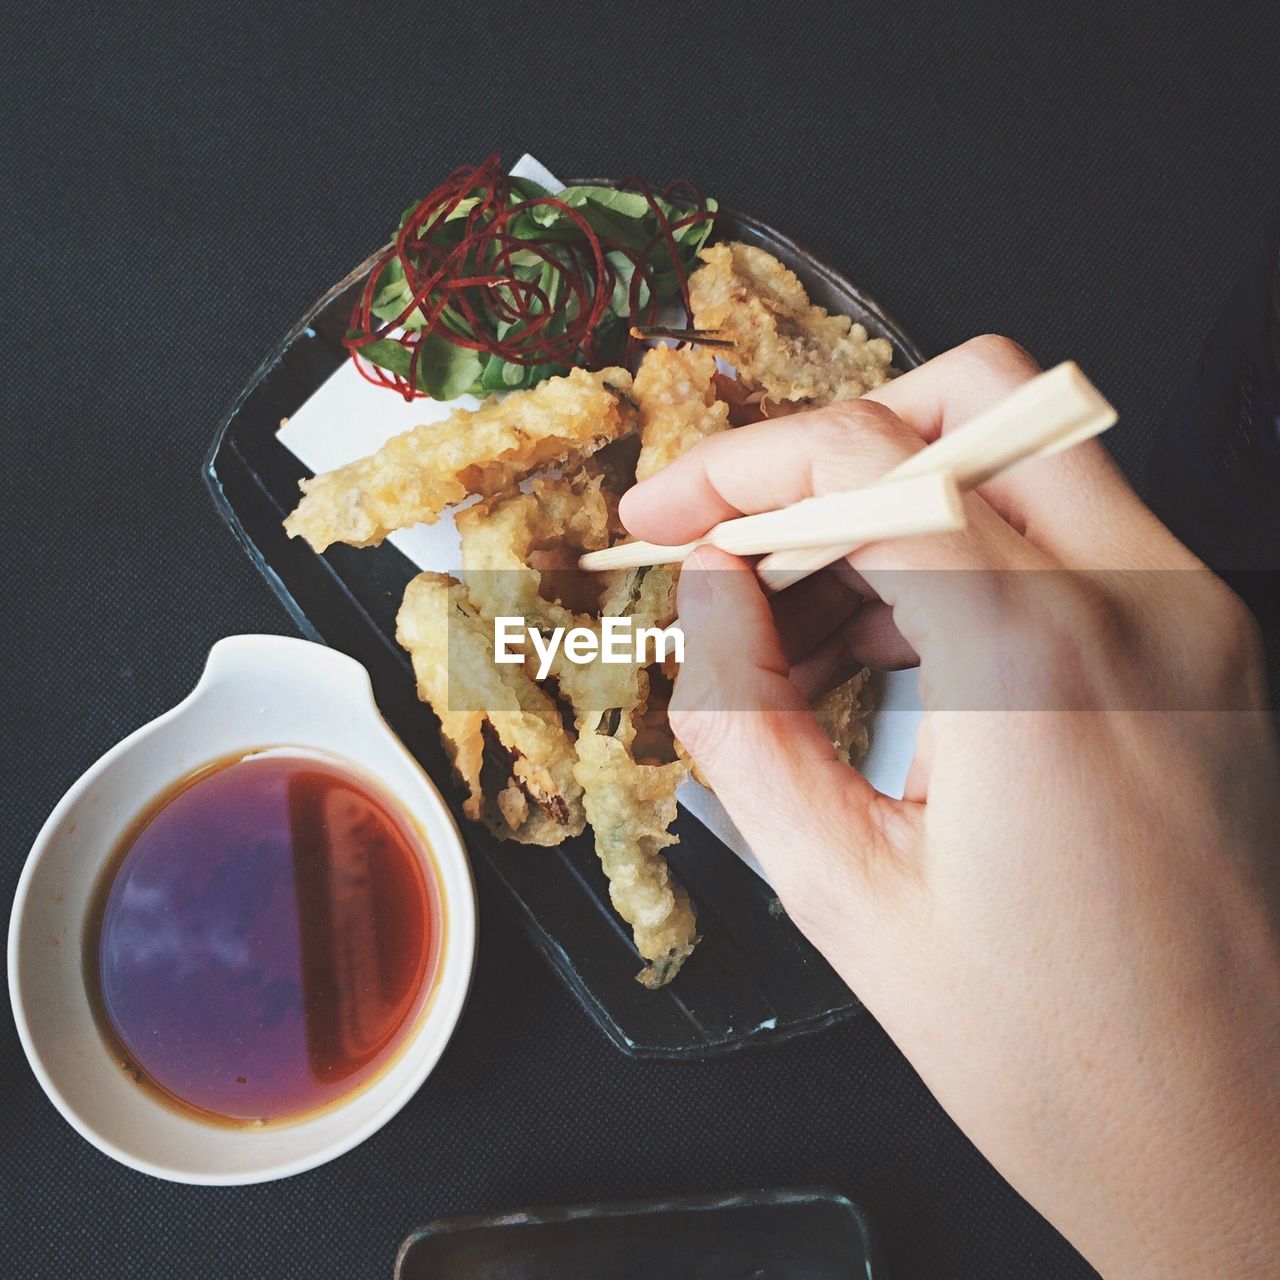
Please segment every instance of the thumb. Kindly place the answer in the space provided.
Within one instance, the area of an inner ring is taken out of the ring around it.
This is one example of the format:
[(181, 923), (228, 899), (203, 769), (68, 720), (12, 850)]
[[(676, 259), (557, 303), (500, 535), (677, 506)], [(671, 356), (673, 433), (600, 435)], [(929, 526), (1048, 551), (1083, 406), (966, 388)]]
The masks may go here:
[(875, 790), (858, 772), (838, 760), (832, 745), (789, 675), (771, 610), (753, 572), (743, 561), (708, 546), (689, 556), (679, 578), (678, 618), (685, 637), (685, 653), (668, 710), (672, 728), (749, 844), (795, 922), (822, 948), (829, 925), (847, 931), (850, 912), (864, 917), (869, 906), (868, 873), (872, 866), (900, 862), (916, 842), (916, 806), (904, 805)]

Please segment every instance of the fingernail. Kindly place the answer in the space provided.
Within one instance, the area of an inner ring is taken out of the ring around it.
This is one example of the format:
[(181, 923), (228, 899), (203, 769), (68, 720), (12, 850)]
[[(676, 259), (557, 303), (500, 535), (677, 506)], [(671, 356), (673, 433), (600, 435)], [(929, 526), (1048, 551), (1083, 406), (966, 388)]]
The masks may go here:
[(705, 614), (711, 603), (712, 597), (712, 586), (709, 575), (712, 571), (701, 567), (696, 561), (691, 565), (687, 562), (681, 573), (678, 585), (678, 606), (682, 619), (694, 619)]

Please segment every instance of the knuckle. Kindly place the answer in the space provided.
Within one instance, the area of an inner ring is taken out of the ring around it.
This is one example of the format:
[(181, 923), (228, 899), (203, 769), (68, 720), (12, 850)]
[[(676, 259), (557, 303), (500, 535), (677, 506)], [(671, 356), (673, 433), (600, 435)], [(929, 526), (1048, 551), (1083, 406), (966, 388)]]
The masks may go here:
[(1054, 632), (1068, 636), (1083, 637), (1090, 646), (1110, 645), (1124, 640), (1127, 629), (1125, 614), (1118, 601), (1091, 575), (1074, 572), (1055, 572), (1050, 575), (1050, 586), (1046, 600), (1046, 610)]
[(1262, 633), (1257, 619), (1240, 598), (1228, 588), (1222, 591), (1219, 605), (1220, 623), (1227, 646), (1236, 656), (1251, 659), (1257, 658), (1262, 653)]
[(1010, 675), (1018, 705), (1031, 709), (1062, 709), (1088, 703), (1104, 674), (1114, 666), (1117, 655), (1129, 652), (1128, 626), (1122, 608), (1098, 583), (1082, 573), (1056, 572), (1000, 575), (1003, 586), (1002, 623), (999, 629), (1000, 664)]
[(1035, 575), (1034, 591), (1013, 590), (1000, 633), (1000, 662), (1011, 672), (1020, 707), (1060, 710), (1092, 708), (1240, 708), (1260, 701), (1265, 683), (1265, 662), (1260, 630), (1252, 614), (1225, 584), (1206, 575), (1187, 596), (1180, 591), (1178, 613), (1152, 606), (1152, 600), (1109, 589), (1095, 575), (1061, 571)]
[(868, 420), (860, 415), (850, 412), (845, 405), (830, 405), (807, 430), (809, 440), (817, 456), (847, 454), (858, 434), (867, 429)]
[(1144, 578), (1134, 603), (1136, 629), (1140, 629), (1155, 669), (1172, 689), (1181, 689), (1189, 702), (1212, 706), (1237, 705), (1254, 697), (1251, 691), (1265, 680), (1265, 658), (1261, 630), (1253, 614), (1226, 582), (1201, 565), (1192, 569), (1164, 570)]
[(1110, 655), (1126, 652), (1131, 648), (1128, 621), (1122, 606), (1088, 574), (1069, 573), (1052, 573), (1050, 585), (1043, 603), (1042, 630), (1046, 637), (1049, 660), (1082, 679), (1085, 669), (1093, 669)]
[(1039, 363), (1018, 343), (1009, 337), (993, 333), (987, 333), (970, 338), (960, 349), (987, 373), (1009, 383), (1021, 382), (1040, 371)]
[(847, 446), (851, 440), (856, 441), (868, 438), (898, 443), (917, 439), (916, 435), (891, 409), (874, 401), (863, 399), (853, 399), (833, 403), (825, 408), (824, 413), (832, 443), (840, 442)]
[(816, 493), (855, 486), (873, 479), (921, 447), (921, 439), (890, 410), (873, 402), (853, 400), (829, 405), (807, 430), (811, 455), (812, 491)]
[(1252, 612), (1228, 585), (1216, 577), (1206, 577), (1205, 600), (1198, 614), (1202, 624), (1191, 629), (1197, 638), (1193, 659), (1205, 681), (1214, 685), (1233, 684), (1240, 676), (1266, 667), (1260, 626)]

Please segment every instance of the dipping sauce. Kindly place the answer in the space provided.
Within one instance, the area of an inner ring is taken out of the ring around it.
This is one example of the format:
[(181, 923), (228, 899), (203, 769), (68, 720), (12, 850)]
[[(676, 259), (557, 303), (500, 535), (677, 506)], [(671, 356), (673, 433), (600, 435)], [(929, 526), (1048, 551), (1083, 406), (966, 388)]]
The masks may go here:
[(104, 1035), (123, 1067), (171, 1102), (217, 1124), (258, 1124), (296, 1119), (347, 1097), (389, 1066), (412, 1031), (432, 985), (444, 925), (429, 851), (413, 824), (375, 784), (334, 758), (283, 748), (217, 762), (188, 777), (159, 797), (124, 835), (103, 879), (86, 940), (87, 979)]

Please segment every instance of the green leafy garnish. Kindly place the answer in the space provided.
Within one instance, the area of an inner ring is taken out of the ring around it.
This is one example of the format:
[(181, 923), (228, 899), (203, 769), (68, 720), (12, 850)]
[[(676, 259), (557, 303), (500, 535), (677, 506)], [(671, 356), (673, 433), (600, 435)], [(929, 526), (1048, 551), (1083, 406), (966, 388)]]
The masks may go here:
[[(682, 302), (682, 287), (712, 229), (716, 203), (709, 199), (693, 207), (658, 194), (599, 185), (570, 186), (550, 197), (535, 182), (504, 176), (496, 156), (482, 166), (457, 172), (440, 189), (404, 213), (400, 225), (404, 247), (385, 250), (355, 312), (348, 344), (359, 357), (391, 373), (406, 394), (419, 393), (442, 399), (527, 388), (578, 365), (598, 368), (627, 358), (632, 324), (654, 322), (661, 308)], [(665, 237), (655, 207), (669, 224), (686, 221)], [(414, 305), (415, 289), (426, 290), (426, 307)], [(605, 264), (601, 281), (597, 255)]]
[[(484, 358), (480, 353), (455, 345), (435, 332), (424, 335), (416, 373), (418, 387), (433, 399), (450, 400), (467, 393), (486, 394), (480, 383), (484, 368)], [(364, 358), (408, 381), (413, 352), (393, 339), (381, 339), (358, 349)]]

